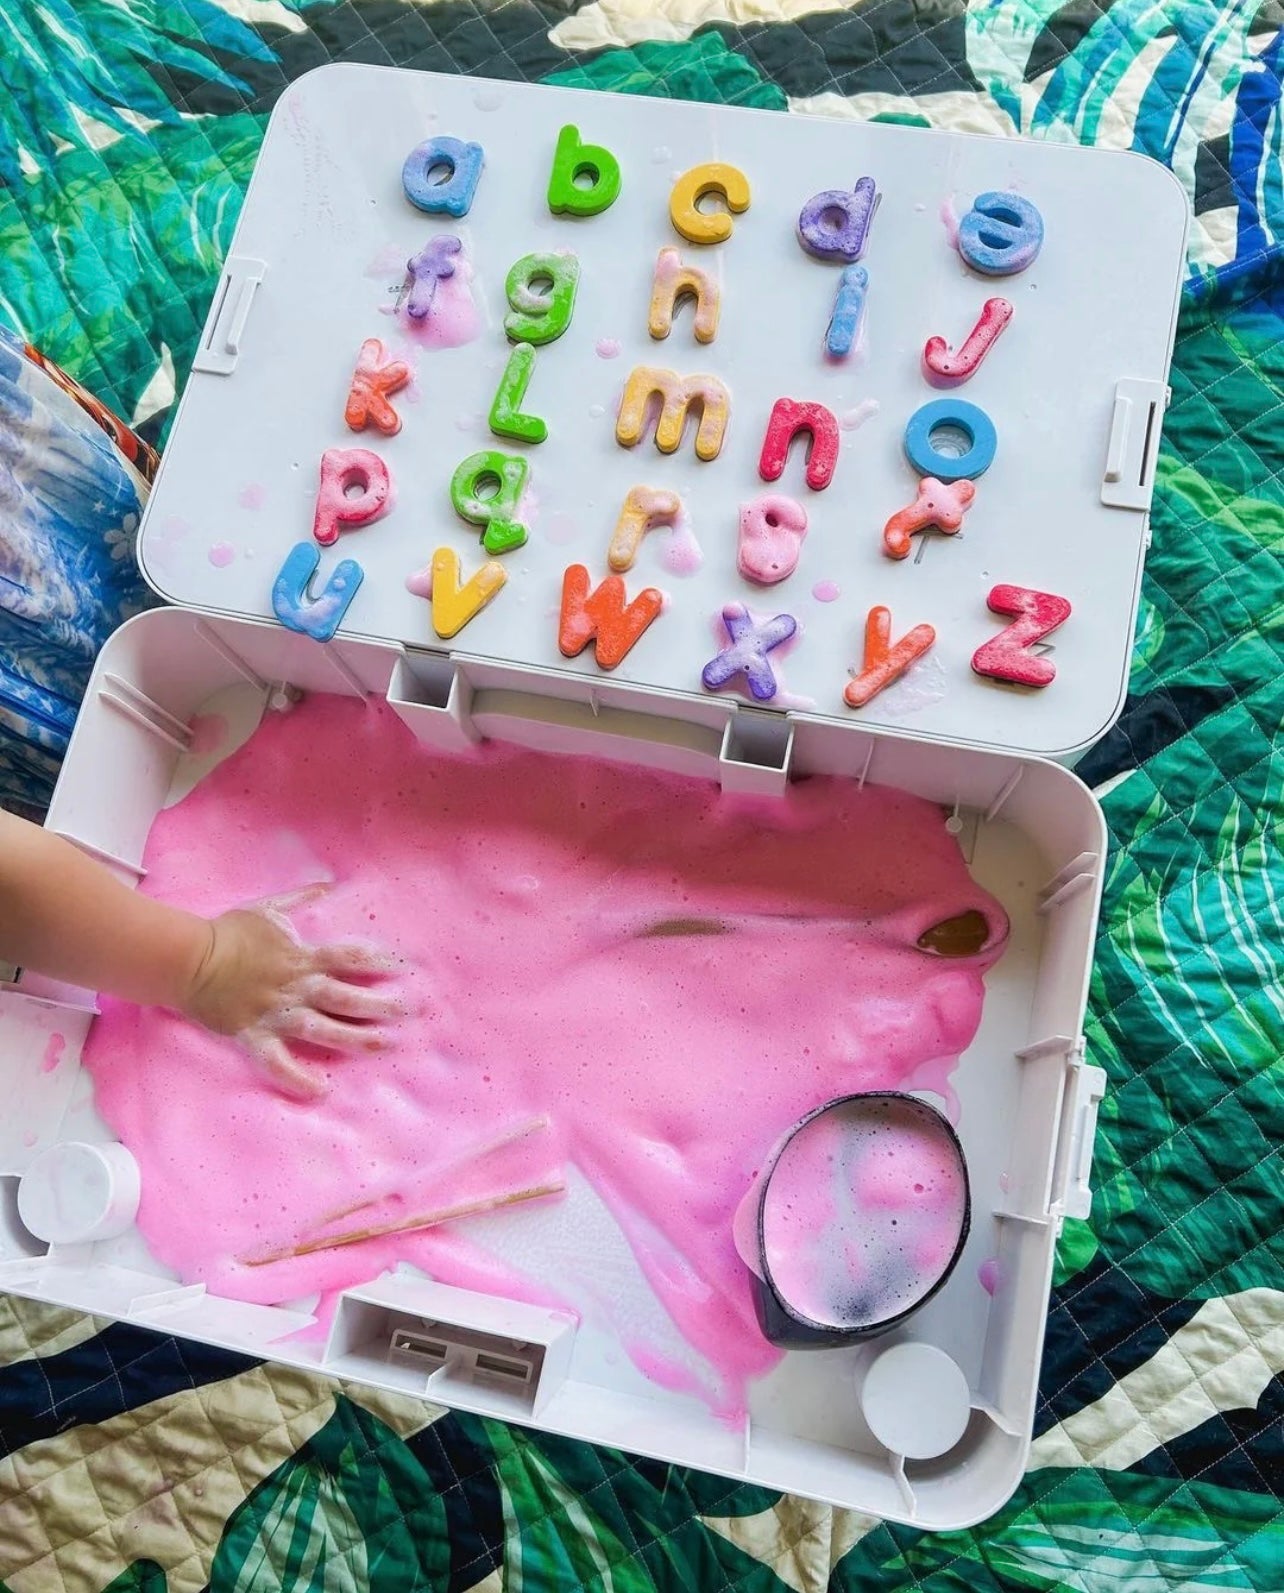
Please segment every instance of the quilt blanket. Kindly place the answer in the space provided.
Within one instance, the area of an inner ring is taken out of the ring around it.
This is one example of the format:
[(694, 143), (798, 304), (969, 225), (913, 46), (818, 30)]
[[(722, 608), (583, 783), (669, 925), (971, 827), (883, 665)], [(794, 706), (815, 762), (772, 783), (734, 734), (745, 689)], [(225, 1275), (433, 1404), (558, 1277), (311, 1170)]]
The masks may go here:
[(1195, 216), (1130, 691), (1121, 722), (1080, 768), (1102, 799), (1113, 839), (1088, 1028), (1090, 1059), (1108, 1069), (1090, 1221), (1068, 1224), (1060, 1247), (1031, 1467), (1012, 1503), (981, 1528), (924, 1534), (700, 1475), (352, 1389), (59, 1310), (0, 1300), (0, 1584), (11, 1593), (242, 1593), (712, 1589), (760, 1591), (1284, 1589), (1284, 1233), (1280, 1197), (1284, 1135), (1284, 668), (1284, 181), (1281, 164), (1284, 9), (1271, 0), (366, 0), (0, 0), (0, 315), (152, 441), (161, 444), (274, 99), (291, 78), (325, 61), (361, 61), (518, 79), (1136, 149), (1170, 165), (1189, 191)]

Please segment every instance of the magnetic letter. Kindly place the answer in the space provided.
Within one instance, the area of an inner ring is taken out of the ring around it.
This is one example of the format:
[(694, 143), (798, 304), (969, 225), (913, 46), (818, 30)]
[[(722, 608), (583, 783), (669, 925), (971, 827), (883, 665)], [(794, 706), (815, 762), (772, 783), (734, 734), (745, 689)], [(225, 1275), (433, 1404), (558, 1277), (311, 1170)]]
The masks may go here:
[(846, 357), (857, 342), (864, 313), (868, 286), (868, 270), (862, 265), (847, 265), (842, 272), (826, 337), (826, 352), (832, 360)]
[[(506, 293), (510, 308), (504, 319), (505, 330), (511, 341), (541, 345), (555, 340), (565, 332), (571, 321), (579, 277), (579, 261), (573, 254), (537, 253), (520, 258), (509, 271), (506, 281)], [(537, 290), (533, 284), (548, 279), (549, 288)]]
[(1046, 687), (1056, 677), (1056, 668), (1051, 660), (1033, 653), (1030, 649), (1062, 624), (1073, 610), (1070, 602), (1060, 596), (1002, 583), (993, 587), (986, 602), (993, 613), (1015, 616), (1014, 623), (976, 650), (972, 660), (974, 672), (999, 680), (1031, 687)]
[(332, 639), (363, 580), (363, 568), (355, 561), (347, 557), (338, 562), (319, 594), (312, 598), (308, 589), (320, 563), (320, 553), (313, 544), (302, 542), (295, 545), (287, 556), (273, 586), (272, 597), (273, 611), (283, 626), (322, 642)]
[(534, 347), (527, 343), (518, 343), (512, 350), (489, 413), (489, 426), (494, 435), (535, 444), (543, 442), (547, 436), (547, 426), (543, 418), (523, 413), (521, 409), (534, 366), (536, 354)]
[(682, 512), (682, 502), (675, 492), (635, 485), (626, 496), (608, 550), (608, 562), (613, 572), (624, 573), (632, 567), (643, 537), (648, 530), (660, 525), (674, 526)]
[(911, 539), (914, 534), (933, 526), (949, 536), (957, 533), (961, 527), (963, 519), (975, 496), (975, 484), (966, 478), (948, 485), (930, 476), (920, 481), (915, 501), (891, 516), (885, 525), (883, 535), (885, 553), (891, 558), (899, 560), (906, 558), (911, 550)]
[(731, 216), (724, 211), (703, 212), (698, 207), (698, 201), (712, 193), (721, 198), (729, 211), (734, 214), (742, 213), (749, 207), (751, 196), (749, 185), (742, 172), (726, 163), (712, 162), (693, 167), (677, 180), (671, 193), (670, 214), (672, 224), (681, 236), (694, 243), (711, 244), (722, 242), (731, 236), (733, 225)]
[(667, 246), (661, 250), (657, 259), (649, 311), (648, 328), (652, 339), (661, 340), (671, 335), (673, 316), (679, 300), (685, 296), (695, 299), (694, 331), (697, 341), (708, 344), (716, 335), (720, 309), (720, 289), (712, 275), (700, 268), (683, 262), (677, 249)]
[[(567, 124), (559, 133), (547, 193), (547, 201), (550, 212), (584, 217), (596, 215), (610, 207), (619, 195), (621, 184), (620, 168), (617, 159), (605, 148), (581, 142), (578, 128)], [(591, 178), (587, 186), (577, 183), (576, 179), (583, 176)]]
[(844, 700), (850, 707), (859, 708), (904, 674), (913, 663), (934, 645), (936, 634), (932, 626), (925, 624), (914, 626), (896, 645), (891, 645), (891, 614), (889, 608), (877, 606), (870, 609), (867, 618), (862, 669), (850, 679), (844, 691)]
[(819, 259), (854, 262), (860, 259), (865, 249), (878, 195), (874, 179), (866, 176), (858, 179), (853, 191), (831, 190), (819, 193), (805, 204), (799, 216), (798, 235), (804, 249)]
[(796, 620), (788, 614), (782, 614), (760, 624), (754, 622), (743, 604), (727, 604), (722, 611), (722, 618), (729, 637), (729, 645), (704, 666), (701, 679), (706, 688), (712, 690), (725, 685), (737, 674), (744, 674), (751, 695), (758, 701), (770, 701), (779, 688), (766, 654), (794, 635), (797, 628)]
[[(522, 497), (528, 477), (528, 465), (524, 458), (492, 450), (472, 454), (457, 467), (450, 484), (450, 494), (453, 506), (461, 518), (484, 527), (482, 543), (487, 554), (496, 555), (515, 550), (525, 544), (529, 532), (519, 517)], [(483, 488), (491, 489), (483, 495)]]
[(431, 610), (434, 629), (440, 638), (449, 639), (458, 633), (497, 593), (506, 583), (507, 575), (502, 565), (496, 560), (489, 560), (462, 585), (460, 581), (461, 565), (457, 553), (449, 547), (440, 547), (434, 551), (431, 563), (432, 579)]
[(724, 385), (715, 377), (702, 374), (680, 379), (673, 371), (638, 366), (630, 374), (623, 391), (617, 416), (616, 437), (621, 446), (633, 447), (641, 440), (651, 399), (658, 395), (661, 407), (655, 430), (656, 447), (664, 453), (673, 453), (681, 444), (688, 412), (697, 401), (701, 406), (701, 414), (696, 434), (695, 450), (698, 457), (705, 462), (716, 458), (721, 449), (729, 417), (729, 395)]
[[(992, 422), (982, 409), (959, 398), (934, 400), (919, 408), (907, 423), (903, 444), (907, 459), (921, 477), (933, 477), (944, 483), (952, 483), (962, 478), (977, 479), (991, 466), (997, 449), (997, 433)], [(961, 433), (967, 447), (961, 454), (946, 453), (938, 445), (933, 435), (942, 431)]]
[(959, 222), (957, 248), (966, 263), (979, 272), (992, 276), (1014, 274), (1028, 268), (1040, 251), (1044, 237), (1043, 219), (1037, 208), (1022, 196), (1015, 193), (990, 191), (977, 196), (971, 209)]
[(760, 477), (766, 481), (776, 481), (783, 472), (792, 439), (802, 430), (809, 434), (806, 468), (806, 482), (814, 490), (823, 490), (830, 483), (837, 460), (840, 440), (837, 423), (832, 413), (821, 404), (781, 398), (774, 404), (763, 441), (759, 463)]
[(351, 430), (360, 431), (370, 424), (387, 436), (395, 435), (401, 428), (401, 420), (389, 399), (390, 395), (406, 385), (411, 377), (410, 366), (403, 361), (387, 359), (384, 346), (380, 340), (372, 338), (362, 342), (345, 409), (345, 421)]
[(328, 546), (336, 542), (343, 528), (364, 525), (378, 517), (386, 508), (391, 488), (391, 480), (387, 465), (379, 456), (366, 449), (327, 449), (320, 462), (320, 484), (314, 512), (314, 537), (321, 546)]
[(575, 657), (593, 640), (596, 662), (602, 669), (611, 669), (618, 665), (661, 612), (663, 596), (656, 588), (646, 588), (629, 604), (623, 579), (617, 574), (608, 575), (591, 593), (589, 572), (585, 566), (577, 563), (565, 569), (559, 627), (559, 648), (565, 657)]
[(441, 236), (431, 240), (406, 263), (410, 289), (405, 301), (406, 313), (414, 320), (421, 321), (430, 316), (439, 280), (452, 277), (455, 271), (455, 259), (462, 247), (460, 240), (453, 236)]
[(974, 327), (957, 351), (951, 351), (943, 337), (937, 336), (930, 338), (924, 347), (923, 364), (928, 380), (939, 386), (956, 386), (970, 378), (1009, 322), (1014, 312), (1012, 303), (997, 297), (986, 300)]
[[(446, 136), (438, 136), (421, 143), (410, 154), (403, 165), (402, 180), (406, 197), (419, 209), (430, 214), (447, 214), (456, 219), (464, 217), (471, 207), (484, 162), (483, 146)], [(444, 169), (445, 175), (434, 182), (432, 172)]]

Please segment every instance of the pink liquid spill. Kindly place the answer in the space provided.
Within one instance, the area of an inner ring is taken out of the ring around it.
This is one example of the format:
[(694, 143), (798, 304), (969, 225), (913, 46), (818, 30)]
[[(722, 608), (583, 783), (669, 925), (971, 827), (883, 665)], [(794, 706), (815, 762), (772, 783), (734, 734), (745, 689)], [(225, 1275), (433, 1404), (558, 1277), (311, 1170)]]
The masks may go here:
[(619, 340), (614, 338), (602, 338), (595, 343), (595, 352), (600, 359), (614, 359), (618, 357), (623, 349)]
[(267, 495), (265, 487), (259, 483), (252, 483), (244, 487), (238, 496), (238, 504), (243, 508), (250, 510), (258, 510), (264, 505)]
[(229, 544), (225, 542), (220, 542), (212, 545), (208, 551), (208, 557), (209, 563), (217, 568), (223, 568), (229, 565), (236, 557), (236, 550)]
[(471, 291), (472, 268), (468, 261), (458, 258), (454, 275), (438, 280), (430, 312), (421, 320), (413, 318), (403, 310), (397, 314), (398, 324), (410, 343), (417, 348), (440, 349), (458, 347), (476, 339), (481, 329), (481, 319)]
[(983, 1289), (990, 1295), (994, 1295), (1001, 1281), (1001, 1270), (999, 1260), (994, 1257), (988, 1257), (979, 1264), (977, 1272), (978, 1279)]
[(57, 1067), (65, 1050), (66, 1044), (65, 1037), (60, 1033), (52, 1033), (49, 1037), (41, 1060), (41, 1072), (46, 1074), (54, 1071)]
[(957, 212), (953, 196), (952, 194), (940, 202), (939, 217), (945, 229), (948, 241), (951, 248), (957, 249), (960, 217)]
[(574, 517), (564, 512), (557, 512), (550, 516), (547, 524), (544, 528), (544, 539), (553, 546), (568, 546), (579, 537), (580, 527)]
[(689, 524), (683, 519), (674, 525), (666, 538), (660, 556), (660, 562), (669, 573), (679, 576), (689, 576), (699, 571), (703, 564), (703, 551)]
[(816, 583), (812, 589), (812, 596), (818, 602), (829, 603), (837, 600), (841, 594), (841, 589), (836, 582), (829, 580), (823, 580)]
[(949, 1265), (961, 1234), (966, 1207), (966, 1183), (955, 1147), (937, 1121), (909, 1102), (853, 1103), (813, 1119), (787, 1144), (773, 1170), (763, 1203), (763, 1243), (775, 1288), (795, 1311), (815, 1322), (850, 1329), (868, 1328), (897, 1316), (925, 1298)]
[(839, 418), (840, 428), (847, 431), (859, 429), (864, 423), (881, 411), (879, 401), (872, 399), (865, 399), (851, 409), (844, 412)]
[[(105, 1000), (85, 1053), (100, 1111), (143, 1166), (140, 1228), (156, 1255), (186, 1281), (204, 1280), (214, 1293), (268, 1304), (338, 1290), (406, 1261), (456, 1285), (554, 1303), (558, 1284), (518, 1274), (469, 1240), (466, 1223), (253, 1266), (246, 1263), (313, 1235), (338, 1208), (369, 1200), (376, 1212), (430, 1210), (473, 1189), (516, 1188), (536, 1160), (574, 1162), (614, 1213), (652, 1288), (685, 1338), (715, 1369), (714, 1409), (742, 1410), (746, 1382), (778, 1359), (756, 1329), (747, 1276), (732, 1243), (731, 1216), (770, 1146), (809, 1108), (852, 1090), (896, 1087), (934, 1058), (956, 1058), (973, 1037), (982, 1010), (982, 975), (1002, 945), (1006, 922), (999, 904), (973, 883), (936, 807), (904, 794), (817, 777), (771, 805), (724, 797), (711, 784), (487, 745), (464, 759), (426, 752), (387, 708), (316, 697), (266, 721), (254, 737), (152, 825), (143, 889), (204, 913), (329, 877), (333, 889), (293, 914), (304, 939), (360, 938), (392, 949), (403, 962), (399, 983), (410, 1010), (391, 1050), (358, 1060), (311, 1059), (329, 1094), (308, 1106), (278, 1095), (234, 1043), (198, 1031), (169, 1014)], [(995, 925), (994, 950), (971, 961), (940, 961), (915, 946), (929, 925), (975, 907)], [(461, 1152), (541, 1113), (550, 1126), (463, 1175)], [(736, 926), (727, 934), (645, 936), (649, 925), (697, 914)]]

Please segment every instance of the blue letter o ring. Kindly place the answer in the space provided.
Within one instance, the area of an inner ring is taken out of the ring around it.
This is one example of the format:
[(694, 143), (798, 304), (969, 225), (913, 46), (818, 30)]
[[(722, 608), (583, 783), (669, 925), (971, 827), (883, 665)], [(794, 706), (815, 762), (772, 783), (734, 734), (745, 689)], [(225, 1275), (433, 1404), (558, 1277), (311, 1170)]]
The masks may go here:
[[(998, 446), (996, 430), (988, 416), (977, 406), (955, 398), (944, 398), (926, 404), (916, 411), (907, 424), (904, 437), (904, 449), (907, 459), (920, 476), (933, 477), (945, 483), (951, 483), (960, 479), (977, 479), (991, 466)], [(932, 442), (932, 433), (946, 428), (961, 432), (967, 440), (967, 450), (960, 455), (941, 452)]]

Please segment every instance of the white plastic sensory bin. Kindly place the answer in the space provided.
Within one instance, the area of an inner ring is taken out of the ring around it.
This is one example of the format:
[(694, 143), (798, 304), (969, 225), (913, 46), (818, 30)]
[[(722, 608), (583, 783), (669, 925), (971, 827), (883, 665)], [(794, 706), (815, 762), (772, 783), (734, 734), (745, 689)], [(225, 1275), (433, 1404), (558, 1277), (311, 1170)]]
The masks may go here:
[[(1109, 726), (1123, 701), (1184, 248), (1185, 201), (1169, 174), (1145, 159), (1050, 145), (344, 66), (296, 81), (282, 96), (270, 126), (139, 542), (152, 585), (177, 606), (132, 620), (103, 649), (47, 823), (136, 884), (150, 825), (161, 807), (191, 788), (211, 758), (193, 747), (190, 724), (214, 700), (240, 742), (294, 691), (383, 698), (426, 747), (455, 750), (492, 738), (717, 781), (728, 792), (775, 793), (810, 773), (890, 785), (933, 800), (958, 838), (974, 878), (1004, 904), (1009, 948), (988, 975), (981, 1028), (953, 1076), (971, 1185), (971, 1230), (961, 1260), (940, 1292), (890, 1335), (841, 1349), (793, 1351), (752, 1388), (745, 1420), (731, 1423), (645, 1379), (593, 1309), (552, 1311), (453, 1287), (403, 1270), (343, 1291), (324, 1342), (291, 1336), (311, 1319), (303, 1308), (250, 1305), (174, 1277), (130, 1225), (114, 1236), (45, 1242), (21, 1220), (22, 1176), (52, 1145), (109, 1143), (79, 1052), (94, 1018), (94, 997), (24, 977), (0, 993), (0, 1076), (12, 1105), (0, 1125), (0, 1288), (933, 1528), (984, 1519), (1010, 1495), (1023, 1469), (1031, 1427), (1054, 1247), (1063, 1217), (1085, 1214), (1096, 1109), (1105, 1077), (1085, 1064), (1080, 1036), (1102, 878), (1106, 833), (1069, 761)], [(557, 1281), (568, 1233), (621, 1300), (650, 1301), (649, 1286), (601, 1204), (576, 1183), (553, 1209), (470, 1219), (479, 1242)], [(705, 296), (680, 297), (665, 337), (652, 294), (691, 266)], [(682, 424), (650, 390), (669, 379), (704, 395)], [(942, 495), (924, 519), (922, 479), (907, 456), (931, 448)], [(974, 478), (950, 467), (993, 432), (993, 462)], [(569, 321), (558, 336), (538, 341), (573, 276)], [(738, 625), (749, 646), (718, 671)], [(771, 543), (801, 509), (807, 532)], [(398, 386), (376, 373), (401, 359), (408, 375)]]

